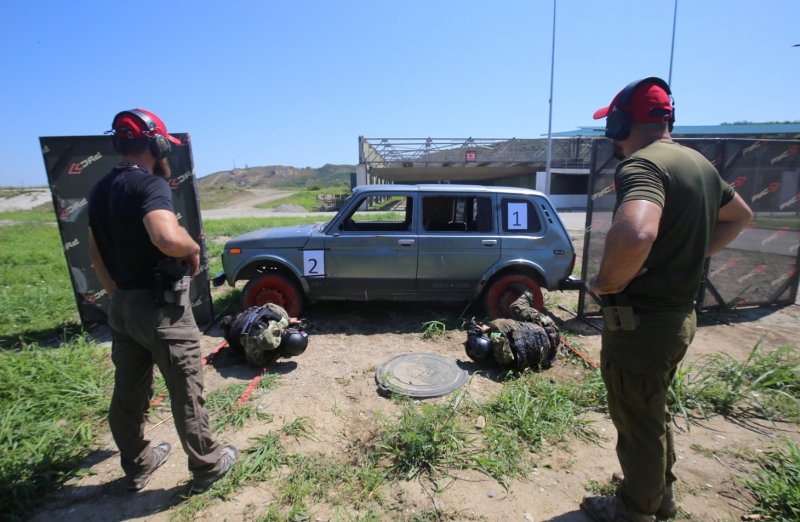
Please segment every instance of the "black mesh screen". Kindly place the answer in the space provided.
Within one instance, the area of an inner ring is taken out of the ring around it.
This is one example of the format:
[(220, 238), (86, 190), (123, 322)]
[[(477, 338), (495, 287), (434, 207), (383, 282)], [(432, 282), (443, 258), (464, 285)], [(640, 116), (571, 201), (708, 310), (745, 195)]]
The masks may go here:
[[(800, 261), (800, 150), (800, 141), (729, 139), (676, 139), (679, 143), (696, 149), (715, 165), (724, 179), (732, 184), (754, 211), (753, 225), (743, 231), (725, 250), (712, 257), (707, 264), (706, 276), (699, 292), (699, 308), (758, 306), (794, 303), (797, 297)], [(587, 281), (597, 273), (615, 202), (614, 173), (617, 163), (612, 154), (612, 141), (600, 138), (593, 144), (589, 203), (587, 209), (589, 226), (585, 235), (582, 275)], [(582, 289), (579, 313), (591, 316), (599, 312), (598, 303)]]

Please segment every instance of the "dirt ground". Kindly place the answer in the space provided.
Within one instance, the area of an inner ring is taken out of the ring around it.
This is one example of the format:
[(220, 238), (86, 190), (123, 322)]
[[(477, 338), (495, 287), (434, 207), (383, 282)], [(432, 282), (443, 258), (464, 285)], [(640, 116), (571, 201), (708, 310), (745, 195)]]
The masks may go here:
[[(371, 303), (314, 305), (303, 311), (310, 324), (310, 345), (300, 357), (278, 360), (268, 371), (279, 375), (279, 387), (250, 397), (274, 418), (269, 422), (252, 422), (240, 431), (223, 431), (219, 439), (245, 450), (253, 437), (275, 431), (288, 422), (305, 416), (313, 428), (313, 439), (283, 439), (288, 453), (346, 455), (351, 442), (364, 439), (377, 428), (376, 413), (390, 415), (398, 411), (396, 404), (378, 393), (374, 372), (381, 363), (399, 354), (433, 352), (458, 363), (472, 375), (463, 389), (478, 401), (498, 393), (503, 386), (489, 375), (478, 372), (463, 350), (464, 333), (454, 329), (464, 305)], [(457, 473), (458, 479), (442, 492), (434, 493), (425, 481), (405, 481), (384, 492), (386, 520), (411, 519), (413, 514), (438, 509), (450, 520), (588, 522), (577, 507), (591, 480), (605, 484), (618, 466), (614, 450), (615, 431), (605, 412), (586, 411), (585, 415), (604, 438), (600, 445), (569, 439), (551, 447), (539, 458), (539, 467), (524, 480), (513, 481), (507, 490), (490, 478), (474, 472)], [(716, 417), (688, 426), (682, 421), (676, 422), (677, 476), (676, 492), (681, 508), (695, 521), (738, 521), (752, 503), (745, 490), (732, 479), (749, 474), (753, 466), (736, 456), (751, 450), (762, 451), (779, 444), (783, 436), (800, 442), (800, 429), (794, 425)], [(109, 435), (103, 438), (85, 465), (92, 471), (48, 496), (45, 507), (32, 518), (36, 521), (93, 520), (167, 520), (186, 489), (189, 478), (185, 458), (167, 411), (162, 410), (147, 427), (147, 436), (154, 442), (165, 440), (173, 444), (173, 453), (144, 490), (134, 495), (124, 489), (117, 451)], [(742, 311), (735, 315), (704, 319), (686, 360), (693, 361), (704, 355), (723, 352), (743, 360), (759, 341), (766, 350), (783, 345), (797, 346), (800, 335), (800, 305)], [(267, 482), (241, 490), (225, 501), (216, 501), (198, 516), (199, 520), (251, 520), (264, 513), (275, 498), (275, 484)], [(575, 332), (574, 344), (593, 361), (599, 361), (600, 340), (597, 319), (588, 323), (569, 314), (578, 292), (548, 294), (548, 312), (559, 319), (563, 331)], [(250, 381), (258, 371), (223, 353), (203, 370), (207, 390)], [(555, 380), (582, 372), (565, 351), (550, 372)], [(450, 327), (446, 336), (432, 340), (422, 339), (423, 322), (442, 319)], [(311, 508), (312, 520), (353, 520), (324, 504)], [(203, 353), (210, 353), (224, 340), (218, 327), (212, 327), (202, 338)]]

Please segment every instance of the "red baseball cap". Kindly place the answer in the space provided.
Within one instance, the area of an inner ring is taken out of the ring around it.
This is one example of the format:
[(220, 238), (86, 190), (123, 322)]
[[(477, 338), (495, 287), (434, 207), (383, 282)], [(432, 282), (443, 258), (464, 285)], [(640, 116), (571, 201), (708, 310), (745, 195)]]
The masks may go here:
[(181, 144), (180, 140), (169, 134), (164, 123), (158, 116), (151, 112), (144, 109), (137, 108), (121, 112), (116, 115), (112, 123), (112, 130), (116, 136), (131, 139), (152, 137), (154, 135), (162, 135), (174, 144)]
[(630, 121), (635, 123), (656, 122), (664, 122), (666, 117), (673, 114), (673, 109), (670, 97), (663, 87), (652, 81), (644, 81), (636, 86), (628, 102), (625, 106), (618, 105), (619, 98), (625, 90), (620, 91), (614, 98), (609, 106), (597, 110), (593, 115), (593, 119), (603, 119), (612, 111), (618, 109), (626, 113)]

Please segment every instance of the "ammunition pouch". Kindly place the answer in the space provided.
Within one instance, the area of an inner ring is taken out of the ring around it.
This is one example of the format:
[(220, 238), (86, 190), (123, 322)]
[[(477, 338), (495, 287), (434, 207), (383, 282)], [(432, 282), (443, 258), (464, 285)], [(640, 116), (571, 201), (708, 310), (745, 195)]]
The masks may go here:
[(186, 306), (189, 302), (189, 298), (191, 279), (188, 266), (178, 264), (177, 262), (170, 258), (166, 258), (159, 261), (155, 268), (154, 274), (153, 298), (159, 308), (170, 304), (181, 307)]
[(636, 329), (640, 323), (639, 317), (635, 314), (626, 294), (620, 293), (618, 294), (609, 294), (601, 296), (602, 311), (606, 326), (610, 330), (615, 331), (619, 330), (626, 331), (632, 331)]

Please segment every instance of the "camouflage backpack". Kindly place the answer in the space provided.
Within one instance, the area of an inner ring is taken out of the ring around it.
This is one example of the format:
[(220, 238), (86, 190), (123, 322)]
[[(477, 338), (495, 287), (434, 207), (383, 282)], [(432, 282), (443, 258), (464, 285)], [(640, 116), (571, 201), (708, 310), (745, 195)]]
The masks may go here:
[(283, 331), (289, 325), (289, 316), (283, 308), (272, 303), (268, 303), (262, 306), (251, 307), (236, 316), (226, 316), (222, 321), (224, 336), (234, 353), (244, 357), (249, 364), (260, 367), (265, 366), (275, 360), (279, 355), (278, 349), (281, 343)]

